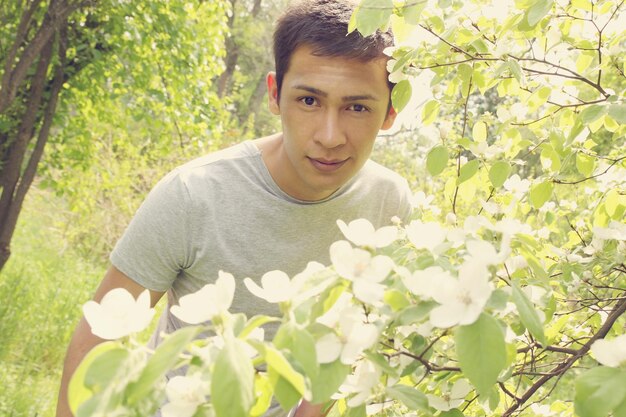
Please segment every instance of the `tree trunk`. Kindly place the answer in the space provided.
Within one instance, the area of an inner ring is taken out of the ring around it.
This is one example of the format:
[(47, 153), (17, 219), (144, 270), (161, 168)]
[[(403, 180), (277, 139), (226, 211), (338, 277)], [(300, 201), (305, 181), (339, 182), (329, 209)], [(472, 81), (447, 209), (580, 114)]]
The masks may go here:
[(227, 94), (229, 85), (235, 70), (239, 55), (239, 51), (234, 39), (233, 30), (235, 24), (236, 12), (236, 4), (237, 0), (230, 0), (231, 6), (231, 13), (228, 19), (228, 24), (229, 34), (225, 40), (226, 55), (225, 60), (225, 65), (226, 67), (224, 71), (220, 76), (217, 83), (218, 87), (217, 88), (218, 97), (222, 98)]
[[(64, 72), (67, 37), (67, 18), (77, 5), (69, 6), (65, 0), (52, 0), (40, 27), (35, 29), (32, 24), (35, 11), (41, 1), (34, 0), (22, 14), (14, 43), (5, 57), (3, 77), (0, 92), (0, 115), (15, 122), (16, 127), (0, 134), (2, 163), (0, 167), (0, 270), (4, 267), (11, 254), (10, 244), (25, 197), (33, 181), (48, 138), (59, 95), (64, 81)], [(58, 60), (53, 60), (53, 55), (56, 50), (58, 54)], [(28, 28), (37, 32), (29, 36)], [(35, 65), (34, 71), (30, 69)]]

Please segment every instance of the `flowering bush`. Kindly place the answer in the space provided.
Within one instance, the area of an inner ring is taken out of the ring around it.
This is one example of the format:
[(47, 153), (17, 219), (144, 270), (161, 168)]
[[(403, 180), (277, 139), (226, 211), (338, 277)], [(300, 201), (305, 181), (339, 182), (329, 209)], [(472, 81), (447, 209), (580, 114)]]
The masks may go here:
[[(263, 288), (247, 279), (243, 282), (256, 296), (280, 305), (284, 317), (246, 316), (227, 312), (236, 287), (234, 276), (222, 272), (215, 282), (195, 293), (181, 298), (179, 306), (171, 306), (172, 313), (189, 324), (209, 323), (187, 327), (169, 335), (153, 353), (133, 341), (133, 336), (153, 313), (142, 294), (135, 304), (117, 289), (106, 295), (99, 306), (92, 301), (85, 305), (86, 317), (95, 333), (105, 320), (110, 333), (100, 332), (99, 336), (111, 339), (130, 336), (129, 341), (109, 341), (90, 354), (77, 374), (84, 391), (70, 390), (78, 416), (96, 415), (149, 416), (164, 402), (162, 416), (260, 416), (269, 407), (272, 396), (287, 410), (304, 398), (315, 403), (336, 401), (336, 413), (356, 416), (375, 413), (392, 404), (404, 415), (414, 411), (426, 416), (466, 408), (469, 415), (500, 414), (510, 405), (507, 386), (531, 364), (540, 368), (545, 358), (528, 359), (530, 349), (546, 354), (581, 355), (588, 348), (602, 365), (578, 380), (578, 390), (587, 402), (608, 399), (598, 384), (608, 378), (614, 381), (611, 404), (626, 397), (626, 373), (626, 339), (622, 336), (609, 340), (600, 339), (577, 350), (560, 346), (569, 344), (549, 325), (554, 318), (555, 289), (548, 285), (530, 285), (526, 279), (533, 267), (524, 257), (538, 242), (537, 232), (505, 220), (493, 223), (485, 217), (468, 218), (463, 227), (438, 227), (436, 244), (425, 247), (412, 245), (411, 232), (425, 226), (420, 221), (376, 232), (368, 221), (360, 220), (349, 227), (338, 221), (348, 240), (335, 242), (330, 249), (332, 265), (311, 264), (307, 270), (290, 280), (285, 274), (275, 270), (262, 277)], [(610, 228), (597, 228), (594, 239), (602, 239), (605, 249), (625, 247), (626, 237), (618, 233), (625, 225), (614, 222)], [(261, 325), (275, 320), (281, 322), (273, 341), (264, 341)], [(395, 236), (382, 247), (366, 237), (387, 234)], [(164, 382), (166, 372), (186, 366), (186, 373)], [(195, 339), (200, 333), (209, 331), (213, 336)]]

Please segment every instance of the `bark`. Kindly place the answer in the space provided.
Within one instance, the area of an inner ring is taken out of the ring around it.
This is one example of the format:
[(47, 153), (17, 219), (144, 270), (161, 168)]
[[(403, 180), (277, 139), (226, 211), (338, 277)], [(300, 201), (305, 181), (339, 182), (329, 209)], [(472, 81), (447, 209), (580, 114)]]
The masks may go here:
[(76, 4), (71, 5), (63, 0), (52, 0), (48, 10), (41, 25), (33, 38), (23, 50), (14, 67), (13, 65), (16, 58), (17, 52), (22, 45), (28, 27), (31, 21), (35, 6), (39, 5), (36, 0), (22, 17), (18, 31), (18, 36), (15, 41), (5, 63), (5, 69), (0, 90), (0, 113), (2, 113), (10, 107), (14, 100), (19, 89), (28, 76), (28, 69), (32, 67), (38, 56), (43, 53), (43, 50), (53, 37), (55, 33), (68, 17), (79, 6)]
[(218, 80), (218, 87), (217, 89), (218, 97), (222, 98), (227, 94), (229, 85), (235, 70), (239, 56), (239, 52), (234, 37), (233, 32), (235, 23), (236, 9), (236, 4), (237, 0), (231, 0), (231, 14), (228, 19), (228, 24), (229, 34), (225, 41), (226, 52), (225, 65), (226, 67), (224, 71), (220, 76)]
[(254, 126), (255, 134), (259, 134), (261, 130), (260, 122), (258, 116), (259, 110), (263, 105), (263, 100), (265, 96), (266, 90), (266, 72), (262, 72), (258, 78), (256, 87), (249, 99), (246, 114), (255, 113)]
[(10, 256), (10, 244), (25, 197), (35, 177), (38, 165), (43, 155), (44, 149), (48, 139), (60, 92), (64, 82), (64, 66), (66, 50), (67, 34), (64, 27), (59, 34), (59, 57), (60, 63), (56, 67), (54, 77), (50, 87), (48, 101), (45, 107), (43, 115), (43, 120), (37, 136), (37, 140), (28, 160), (26, 167), (19, 180), (16, 186), (12, 201), (6, 213), (2, 215), (2, 223), (0, 227), (0, 246), (2, 250), (0, 253), (0, 271)]
[[(28, 3), (21, 17), (14, 42), (7, 53), (0, 93), (0, 111), (16, 122), (16, 128), (0, 134), (2, 163), (0, 173), (0, 271), (11, 255), (10, 244), (25, 197), (33, 181), (48, 138), (59, 95), (65, 80), (65, 59), (67, 39), (67, 17), (78, 5), (70, 5), (64, 0), (52, 0), (40, 27), (33, 28), (35, 8), (40, 6), (40, 0), (35, 0)], [(36, 32), (26, 45), (29, 29)], [(55, 49), (58, 53), (55, 67), (51, 69), (54, 61), (53, 56)]]

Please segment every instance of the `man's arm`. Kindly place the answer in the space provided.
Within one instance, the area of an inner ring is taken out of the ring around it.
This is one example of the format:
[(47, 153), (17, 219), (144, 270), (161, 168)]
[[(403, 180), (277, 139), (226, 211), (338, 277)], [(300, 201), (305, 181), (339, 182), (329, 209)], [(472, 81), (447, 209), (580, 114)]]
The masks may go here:
[[(92, 334), (91, 329), (83, 316), (76, 328), (69, 345), (65, 360), (58, 400), (56, 417), (72, 417), (68, 402), (67, 393), (69, 382), (75, 370), (88, 352), (94, 347), (104, 341), (104, 340)], [(112, 265), (106, 273), (94, 296), (94, 300), (99, 302), (107, 292), (115, 288), (125, 288), (136, 298), (146, 289), (138, 284)], [(164, 293), (162, 292), (150, 291), (151, 299), (151, 306), (155, 305)]]
[(325, 404), (314, 404), (316, 405), (310, 403), (305, 400), (304, 399), (300, 405), (299, 405), (297, 410), (293, 417), (325, 417), (333, 406), (329, 406), (327, 410), (324, 412)]

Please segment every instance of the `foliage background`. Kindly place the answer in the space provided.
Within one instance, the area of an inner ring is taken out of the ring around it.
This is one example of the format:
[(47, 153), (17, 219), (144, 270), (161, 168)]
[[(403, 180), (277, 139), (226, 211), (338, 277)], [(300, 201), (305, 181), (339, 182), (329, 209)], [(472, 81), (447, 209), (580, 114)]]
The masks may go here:
[[(0, 416), (53, 416), (63, 359), (69, 339), (81, 313), (81, 305), (91, 297), (107, 266), (109, 252), (143, 198), (161, 176), (180, 163), (235, 142), (275, 131), (277, 123), (265, 108), (264, 96), (265, 74), (272, 69), (270, 29), (273, 19), (285, 3), (281, 0), (233, 0), (225, 1), (105, 1), (71, 15), (71, 20), (95, 29), (67, 52), (69, 59), (87, 60), (86, 65), (65, 84), (49, 141), (34, 185), (27, 196), (12, 244), (12, 256), (0, 275), (0, 379)], [(7, 2), (0, 5), (1, 34), (8, 45), (21, 10), (28, 2)], [(42, 2), (38, 11), (43, 15), (48, 2)]]

